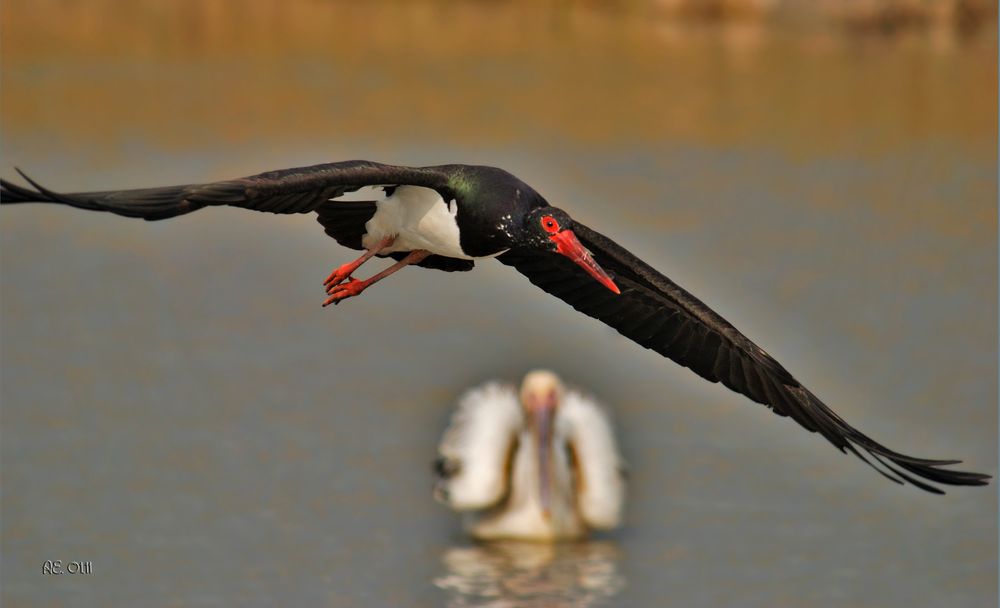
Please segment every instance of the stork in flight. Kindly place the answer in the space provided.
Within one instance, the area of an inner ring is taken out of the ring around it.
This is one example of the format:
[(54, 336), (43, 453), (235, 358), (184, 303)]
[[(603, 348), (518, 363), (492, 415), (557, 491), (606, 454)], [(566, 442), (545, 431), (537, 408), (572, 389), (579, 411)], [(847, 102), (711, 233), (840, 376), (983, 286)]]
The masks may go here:
[(436, 499), (457, 511), (468, 513), (464, 526), (473, 537), (480, 539), (562, 540), (580, 538), (592, 529), (611, 529), (620, 523), (625, 491), (624, 467), (609, 420), (597, 402), (575, 390), (567, 390), (555, 373), (539, 369), (526, 375), (519, 389), (492, 381), (469, 391), (462, 398), (441, 441), (435, 467), (438, 478), (433, 492)]
[[(891, 450), (852, 427), (800, 383), (783, 366), (706, 305), (611, 239), (572, 219), (515, 176), (499, 168), (458, 164), (415, 168), (364, 161), (347, 161), (263, 173), (244, 178), (202, 184), (67, 194), (51, 191), (22, 174), (34, 189), (0, 179), (0, 203), (48, 202), (149, 220), (165, 219), (213, 206), (231, 206), (279, 214), (314, 213), (328, 235), (347, 247), (364, 251), (360, 258), (336, 268), (324, 282), (327, 294), (325, 305), (356, 296), (374, 283), (411, 264), (446, 271), (470, 271), (477, 260), (494, 257), (527, 277), (532, 283), (586, 315), (599, 319), (636, 343), (669, 358), (711, 382), (718, 382), (819, 434), (842, 451), (851, 452), (897, 484), (907, 482), (929, 492), (942, 493), (934, 484), (977, 486), (987, 484), (990, 475), (942, 468), (961, 461), (917, 458)], [(365, 280), (353, 278), (359, 267), (374, 256), (395, 258), (396, 263)], [(338, 198), (366, 187), (382, 187), (382, 200), (343, 201)]]

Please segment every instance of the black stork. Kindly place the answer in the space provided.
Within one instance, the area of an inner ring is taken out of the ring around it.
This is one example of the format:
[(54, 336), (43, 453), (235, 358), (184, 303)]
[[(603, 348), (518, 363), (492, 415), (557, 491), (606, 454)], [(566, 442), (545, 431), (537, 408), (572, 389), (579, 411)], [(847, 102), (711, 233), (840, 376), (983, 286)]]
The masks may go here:
[[(314, 213), (327, 234), (346, 247), (365, 251), (359, 258), (334, 270), (324, 283), (328, 294), (324, 306), (360, 294), (365, 288), (410, 264), (447, 271), (471, 271), (476, 260), (493, 257), (514, 268), (534, 284), (587, 315), (599, 319), (633, 341), (679, 363), (711, 382), (718, 382), (821, 435), (840, 450), (850, 452), (896, 483), (908, 482), (928, 492), (944, 493), (933, 484), (985, 486), (990, 475), (941, 468), (961, 461), (916, 458), (888, 449), (846, 423), (768, 354), (710, 308), (611, 239), (575, 221), (518, 178), (498, 168), (458, 164), (415, 168), (357, 160), (268, 172), (239, 179), (202, 184), (67, 194), (49, 190), (20, 173), (35, 189), (0, 180), (0, 203), (46, 202), (152, 220), (171, 218), (206, 207), (226, 205), (279, 214)], [(395, 264), (365, 280), (354, 279), (353, 273), (373, 256), (395, 258)], [(384, 189), (384, 198), (376, 201), (338, 201), (344, 194), (372, 187)]]

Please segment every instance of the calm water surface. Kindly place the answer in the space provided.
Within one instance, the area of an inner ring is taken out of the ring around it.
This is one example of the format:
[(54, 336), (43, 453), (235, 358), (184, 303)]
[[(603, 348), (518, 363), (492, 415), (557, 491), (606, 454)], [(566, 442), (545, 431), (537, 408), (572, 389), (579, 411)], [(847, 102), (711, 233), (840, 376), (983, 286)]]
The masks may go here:
[[(549, 297), (500, 264), (487, 261), (466, 275), (410, 269), (337, 308), (321, 309), (321, 282), (332, 267), (352, 258), (309, 217), (278, 217), (221, 208), (155, 224), (48, 206), (24, 206), (0, 211), (3, 605), (269, 606), (990, 606), (997, 602), (997, 500), (995, 488), (956, 490), (941, 498), (894, 485), (790, 422), (649, 352)], [(505, 166), (582, 221), (615, 238), (712, 306), (775, 356), (850, 422), (891, 447), (921, 456), (963, 458), (972, 470), (997, 472), (996, 35), (875, 39), (746, 27), (681, 29), (624, 15), (550, 12), (528, 19), (522, 7), (416, 3), (395, 11), (306, 2), (285, 10), (263, 1), (234, 16), (225, 5), (104, 3), (64, 6), (58, 20), (33, 3), (3, 3), (2, 175), (17, 165), (55, 189), (111, 188), (222, 179), (275, 168), (355, 157), (411, 164), (470, 162)], [(536, 366), (549, 366), (610, 404), (632, 472), (626, 526), (588, 542), (555, 546), (473, 544), (462, 535), (457, 518), (431, 500), (430, 460), (455, 399), (465, 388), (492, 376), (512, 380)], [(43, 576), (43, 561), (92, 561), (91, 575)]]

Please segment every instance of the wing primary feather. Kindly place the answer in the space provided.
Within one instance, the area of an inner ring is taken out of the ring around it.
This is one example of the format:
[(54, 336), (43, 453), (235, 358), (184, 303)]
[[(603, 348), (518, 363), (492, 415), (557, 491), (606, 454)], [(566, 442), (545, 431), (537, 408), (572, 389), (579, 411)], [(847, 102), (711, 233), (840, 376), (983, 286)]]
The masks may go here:
[(847, 451), (854, 455), (859, 459), (881, 475), (892, 482), (900, 485), (904, 485), (904, 481), (881, 469), (873, 463), (860, 452), (851, 444), (847, 444), (841, 448), (841, 451)]
[(872, 453), (873, 458), (880, 462), (884, 467), (905, 481), (910, 483), (919, 488), (928, 492), (936, 494), (944, 494), (943, 491), (935, 487), (920, 481), (913, 477), (904, 473), (897, 468), (890, 465), (881, 457), (878, 454)]

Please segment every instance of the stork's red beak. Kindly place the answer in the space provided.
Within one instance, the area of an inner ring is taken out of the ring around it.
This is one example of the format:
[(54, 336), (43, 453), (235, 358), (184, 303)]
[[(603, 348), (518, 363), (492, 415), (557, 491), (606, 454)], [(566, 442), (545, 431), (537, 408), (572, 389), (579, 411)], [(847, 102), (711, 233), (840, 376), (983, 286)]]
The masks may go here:
[(620, 290), (610, 277), (596, 262), (590, 254), (579, 241), (572, 230), (567, 229), (551, 235), (550, 239), (556, 243), (557, 251), (577, 264), (590, 274), (595, 279), (616, 294), (620, 294)]

